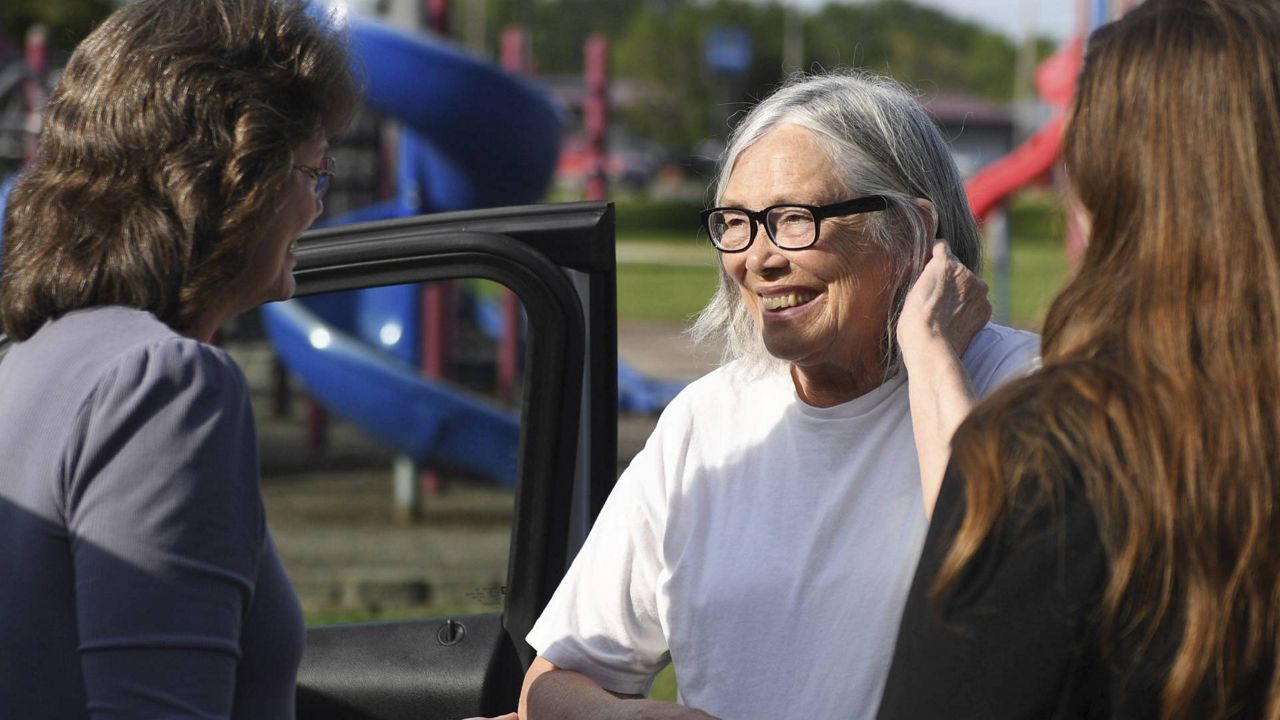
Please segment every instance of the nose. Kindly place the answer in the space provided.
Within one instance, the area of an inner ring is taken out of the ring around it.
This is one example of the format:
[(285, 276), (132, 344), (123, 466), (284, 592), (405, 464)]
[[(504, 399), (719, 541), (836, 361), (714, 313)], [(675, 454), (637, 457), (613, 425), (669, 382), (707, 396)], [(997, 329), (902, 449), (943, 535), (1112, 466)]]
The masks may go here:
[(775, 246), (765, 234), (762, 227), (761, 231), (748, 249), (744, 252), (746, 269), (756, 275), (762, 275), (784, 269), (788, 266), (789, 260), (784, 252)]

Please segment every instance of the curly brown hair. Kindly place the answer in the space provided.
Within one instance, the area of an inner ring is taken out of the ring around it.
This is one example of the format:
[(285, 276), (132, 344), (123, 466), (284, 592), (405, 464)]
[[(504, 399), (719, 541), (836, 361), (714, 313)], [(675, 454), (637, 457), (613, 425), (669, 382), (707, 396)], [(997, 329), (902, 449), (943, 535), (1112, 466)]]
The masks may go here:
[(149, 311), (178, 331), (188, 330), (245, 267), (248, 247), (273, 211), (293, 165), (293, 148), (309, 139), (338, 132), (347, 124), (358, 96), (343, 36), (301, 0), (139, 0), (112, 14), (76, 49), (48, 103), (36, 158), (14, 187), (4, 218), (5, 237), (0, 292), (0, 323), (14, 339), (27, 339), (45, 322), (76, 309), (117, 303)]

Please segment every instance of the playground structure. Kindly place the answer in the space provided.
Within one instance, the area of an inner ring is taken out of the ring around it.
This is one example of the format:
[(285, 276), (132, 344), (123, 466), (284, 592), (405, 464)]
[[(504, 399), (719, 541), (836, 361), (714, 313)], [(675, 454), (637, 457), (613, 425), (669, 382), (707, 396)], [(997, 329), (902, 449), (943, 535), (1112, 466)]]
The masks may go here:
[[(1077, 0), (1077, 24), (1080, 30), (1037, 68), (1035, 76), (1036, 90), (1040, 97), (1053, 110), (1050, 119), (1008, 155), (982, 168), (966, 182), (966, 192), (975, 218), (987, 225), (988, 237), (986, 256), (995, 281), (992, 290), (995, 317), (1007, 318), (1010, 308), (1009, 228), (1003, 211), (1004, 203), (1012, 194), (1050, 174), (1060, 158), (1067, 111), (1074, 95), (1076, 79), (1081, 69), (1086, 34), (1131, 10), (1141, 0)], [(1065, 248), (1068, 259), (1075, 263), (1082, 251), (1084, 239), (1075, 217), (1068, 213)]]
[[(441, 383), (438, 358), (440, 312), (447, 305), (469, 308), (469, 319), (505, 348), (499, 362), (519, 356), (520, 312), (507, 298), (440, 298), (403, 285), (354, 292), (341, 299), (350, 306), (339, 310), (327, 299), (315, 298), (263, 307), (264, 325), (283, 362), (323, 406), (349, 419), (403, 454), (405, 471), (418, 465), (445, 467), (503, 486), (512, 482), (519, 431), (513, 416), (488, 403), (454, 391)], [(418, 215), (423, 213), (529, 203), (541, 199), (551, 180), (559, 148), (560, 114), (539, 87), (426, 35), (401, 32), (356, 17), (349, 20), (351, 42), (372, 109), (400, 123), (395, 198), (333, 219), (330, 224)], [(1083, 43), (1078, 36), (1041, 65), (1036, 76), (1038, 92), (1055, 110), (1054, 118), (1011, 154), (977, 173), (966, 186), (976, 216), (999, 229), (999, 206), (1010, 194), (1050, 172), (1059, 154), (1064, 112), (1070, 101)], [(655, 381), (619, 362), (619, 410), (657, 412), (679, 390), (683, 383)], [(1086, 27), (1095, 26), (1133, 5), (1095, 0), (1079, 4)], [(1007, 235), (997, 232), (989, 254), (997, 273), (996, 293), (1008, 271)], [(603, 65), (588, 80), (601, 102), (588, 115), (603, 121), (608, 110), (603, 104)], [(455, 426), (487, 435), (483, 451), (462, 442)], [(44, 73), (42, 44), (28, 47), (33, 79)], [(29, 82), (24, 89), (34, 112), (39, 96)], [(10, 182), (0, 182), (0, 210)], [(598, 44), (588, 55), (605, 56)], [(418, 437), (404, 431), (420, 424)]]
[[(514, 484), (519, 431), (515, 417), (488, 401), (458, 392), (446, 383), (446, 353), (456, 322), (468, 322), (497, 345), (496, 393), (503, 402), (511, 403), (524, 325), (515, 297), (504, 290), (498, 298), (479, 296), (460, 283), (439, 283), (428, 286), (387, 286), (330, 297), (307, 298), (262, 307), (263, 325), (281, 360), (324, 408), (346, 418), (400, 453), (395, 465), (396, 515), (412, 518), (420, 504), (419, 468), (442, 469), (508, 488)], [(326, 225), (407, 217), (427, 213), (530, 203), (540, 199), (551, 182), (559, 152), (561, 115), (542, 91), (513, 72), (523, 54), (517, 34), (504, 39), (505, 70), (464, 53), (431, 36), (409, 33), (354, 17), (347, 22), (353, 54), (365, 81), (365, 104), (380, 115), (400, 123), (395, 196), (389, 201), (361, 208), (327, 221)], [(656, 413), (683, 387), (684, 382), (652, 380), (619, 361), (619, 407), (624, 410)], [(595, 41), (594, 56), (603, 59), (603, 48)], [(596, 80), (603, 92), (603, 65)], [(595, 184), (596, 194), (603, 198), (603, 184)], [(603, 123), (603, 107), (595, 115)]]
[[(519, 431), (514, 415), (492, 403), (449, 387), (441, 367), (448, 326), (460, 320), (447, 315), (456, 309), (499, 346), (498, 396), (507, 404), (513, 400), (510, 384), (521, 354), (522, 313), (510, 294), (497, 298), (458, 296), (460, 287), (440, 284), (427, 288), (393, 286), (348, 293), (336, 298), (307, 298), (262, 308), (263, 326), (284, 366), (295, 375), (320, 407), (348, 419), (401, 454), (398, 485), (412, 495), (418, 466), (437, 467), (501, 486), (511, 486)], [(355, 63), (366, 88), (365, 104), (381, 116), (399, 122), (394, 198), (327, 220), (330, 225), (466, 209), (538, 202), (549, 187), (558, 157), (561, 128), (560, 112), (541, 89), (512, 71), (526, 53), (519, 34), (510, 31), (504, 41), (505, 71), (423, 33), (408, 33), (353, 16), (346, 21)], [(657, 412), (685, 383), (652, 379), (619, 362), (619, 406), (626, 411)], [(587, 53), (596, 60), (590, 73), (594, 101), (589, 117), (598, 146), (603, 144), (606, 88), (605, 47), (602, 38), (593, 38)], [(25, 63), (10, 65), (11, 86), (45, 74), (43, 36), (32, 34)], [(27, 108), (27, 145), (35, 139), (29, 119), (37, 116), (43, 95), (23, 86), (22, 98)], [(0, 210), (12, 184), (13, 177), (0, 179)], [(592, 196), (604, 197), (603, 174), (591, 182)], [(476, 449), (474, 433), (484, 435), (483, 451)]]
[[(396, 285), (329, 296), (310, 297), (262, 307), (263, 327), (283, 364), (305, 386), (311, 399), (395, 449), (396, 514), (407, 519), (416, 514), (419, 501), (419, 467), (439, 468), (509, 488), (515, 484), (519, 429), (515, 416), (489, 402), (454, 390), (439, 377), (444, 335), (430, 332), (431, 320), (438, 324), (447, 312), (440, 288)], [(352, 53), (365, 81), (365, 106), (400, 123), (395, 197), (388, 202), (356, 210), (325, 224), (404, 217), (432, 212), (532, 203), (540, 199), (552, 180), (561, 124), (556, 110), (542, 92), (530, 83), (424, 35), (414, 35), (354, 17), (347, 21)]]

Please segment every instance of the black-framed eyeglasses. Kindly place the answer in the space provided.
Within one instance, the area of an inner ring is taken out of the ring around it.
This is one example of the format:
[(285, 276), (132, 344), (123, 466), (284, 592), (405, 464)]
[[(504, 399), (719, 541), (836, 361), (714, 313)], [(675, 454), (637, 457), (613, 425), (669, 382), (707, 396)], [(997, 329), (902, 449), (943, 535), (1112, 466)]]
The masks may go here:
[(320, 168), (300, 164), (294, 165), (293, 169), (304, 174), (312, 180), (314, 196), (318, 199), (323, 199), (329, 189), (332, 180), (336, 175), (336, 164), (334, 158), (327, 155), (324, 159), (324, 166)]
[(714, 246), (722, 253), (744, 252), (754, 241), (759, 223), (763, 224), (770, 239), (780, 249), (793, 250), (808, 248), (818, 241), (821, 222), (824, 218), (843, 216), (885, 210), (890, 206), (888, 198), (881, 195), (871, 195), (821, 206), (790, 204), (775, 205), (756, 211), (732, 207), (717, 207), (702, 211), (701, 218)]

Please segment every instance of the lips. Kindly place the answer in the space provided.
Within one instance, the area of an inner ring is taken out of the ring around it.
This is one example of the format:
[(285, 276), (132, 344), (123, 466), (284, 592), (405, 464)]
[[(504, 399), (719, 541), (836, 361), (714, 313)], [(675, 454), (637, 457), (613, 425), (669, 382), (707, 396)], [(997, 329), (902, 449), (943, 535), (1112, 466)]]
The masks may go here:
[(817, 297), (818, 293), (808, 290), (799, 289), (781, 293), (760, 296), (761, 303), (765, 310), (772, 311), (779, 311), (809, 303)]

